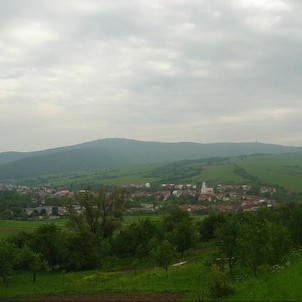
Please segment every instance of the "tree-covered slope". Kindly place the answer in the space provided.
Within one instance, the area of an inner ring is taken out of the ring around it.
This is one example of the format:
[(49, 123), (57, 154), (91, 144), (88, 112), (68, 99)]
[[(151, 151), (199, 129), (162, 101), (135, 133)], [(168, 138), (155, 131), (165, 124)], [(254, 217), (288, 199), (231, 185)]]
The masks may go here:
[(60, 173), (84, 170), (104, 168), (111, 168), (123, 165), (161, 162), (219, 157), (224, 157), (257, 154), (276, 154), (289, 152), (302, 153), (302, 148), (298, 147), (289, 147), (274, 145), (255, 143), (222, 143), (210, 144), (188, 143), (167, 143), (138, 141), (125, 139), (104, 139), (72, 146), (33, 152), (17, 153), (19, 152), (8, 152), (0, 154), (0, 179), (10, 179), (49, 174), (54, 173)]

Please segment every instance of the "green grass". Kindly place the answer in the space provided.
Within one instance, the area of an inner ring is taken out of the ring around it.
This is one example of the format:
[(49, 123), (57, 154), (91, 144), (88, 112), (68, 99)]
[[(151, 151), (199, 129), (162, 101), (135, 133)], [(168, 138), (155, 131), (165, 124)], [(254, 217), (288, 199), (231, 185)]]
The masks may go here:
[[(107, 292), (134, 293), (138, 292), (145, 293), (161, 293), (168, 292), (184, 294), (183, 301), (198, 301), (198, 294), (206, 300), (213, 300), (209, 294), (208, 286), (209, 280), (208, 267), (204, 263), (210, 252), (206, 252), (206, 246), (202, 250), (192, 253), (189, 252), (182, 258), (175, 259), (174, 263), (189, 259), (188, 263), (178, 267), (170, 267), (167, 277), (164, 270), (156, 267), (148, 268), (139, 267), (137, 271), (125, 269), (114, 271), (97, 270), (80, 272), (65, 272), (38, 273), (36, 283), (32, 283), (32, 278), (30, 272), (18, 272), (10, 278), (8, 288), (0, 281), (0, 298), (6, 298), (24, 297), (46, 295), (73, 295)], [(227, 301), (302, 301), (302, 293), (301, 289), (302, 275), (301, 270), (302, 256), (297, 256), (290, 265), (274, 273), (272, 268), (266, 268), (258, 279), (248, 275), (244, 281), (232, 283), (235, 288), (235, 294), (220, 300)]]
[(57, 219), (59, 220), (43, 221), (26, 221), (6, 220), (0, 220), (0, 238), (5, 238), (16, 234), (21, 231), (30, 232), (31, 232), (40, 226), (47, 223), (54, 223), (59, 226), (65, 226), (67, 220), (63, 219)]
[[(10, 236), (14, 235), (21, 231), (30, 232), (34, 231), (36, 229), (43, 224), (52, 223), (56, 224), (56, 225), (64, 228), (66, 224), (67, 220), (65, 219), (59, 219), (55, 220), (32, 221), (5, 220), (0, 220), (0, 238), (6, 238)], [(124, 224), (130, 224), (139, 220), (139, 219), (143, 219), (148, 218), (152, 220), (154, 220), (159, 219), (160, 215), (148, 215), (144, 216), (134, 215), (125, 215), (123, 219)]]
[(30, 183), (40, 184), (47, 183), (53, 186), (77, 186), (85, 184), (108, 185), (120, 185), (125, 183), (136, 182), (152, 182), (158, 180), (153, 177), (147, 177), (146, 174), (153, 169), (154, 169), (162, 165), (160, 164), (143, 164), (137, 165), (130, 165), (118, 167), (119, 168), (92, 170), (66, 173), (62, 174), (57, 174), (47, 175), (35, 178), (28, 178), (26, 181)]
[(296, 192), (302, 192), (302, 154), (283, 154), (279, 155), (264, 155), (254, 156), (243, 158), (235, 158), (230, 161), (236, 163), (240, 167), (244, 169), (248, 174), (253, 176), (257, 178), (262, 183), (274, 185), (278, 185), (285, 188), (286, 190)]
[(226, 300), (231, 301), (302, 301), (302, 289), (301, 291), (302, 276), (301, 269), (302, 259), (300, 255), (298, 258), (294, 259), (289, 266), (285, 266), (275, 273), (267, 273), (258, 279), (254, 278), (251, 278), (246, 281), (236, 285), (236, 291), (235, 295)]
[[(125, 270), (121, 271), (106, 271), (96, 270), (83, 272), (57, 273), (42, 273), (38, 274), (36, 284), (32, 283), (31, 273), (25, 272), (18, 272), (11, 278), (8, 288), (0, 281), (0, 298), (24, 297), (29, 296), (68, 294), (83, 294), (103, 292), (157, 292), (175, 292), (193, 295), (197, 288), (196, 281), (205, 281), (206, 277), (206, 267), (202, 265), (207, 253), (200, 253), (191, 257), (191, 263), (178, 267), (170, 267), (168, 271), (168, 278), (164, 270), (156, 267), (145, 269), (138, 269), (136, 273), (134, 270), (129, 271)], [(179, 258), (174, 263), (184, 260)]]
[(209, 182), (215, 183), (230, 184), (243, 184), (247, 181), (244, 178), (236, 174), (234, 170), (235, 170), (235, 166), (232, 164), (226, 164), (222, 165), (219, 165), (207, 166), (203, 169), (202, 174), (203, 179), (205, 179)]
[[(240, 184), (247, 183), (251, 183), (251, 177), (265, 184), (278, 185), (290, 191), (297, 192), (302, 192), (302, 154), (281, 154), (277, 155), (260, 155), (237, 157), (214, 161), (199, 160), (191, 161), (183, 161), (171, 163), (162, 163), (124, 166), (112, 169), (102, 169), (49, 175), (33, 178), (24, 179), (23, 183), (39, 185), (50, 184), (54, 186), (64, 186), (73, 189), (83, 188), (86, 185), (99, 185), (118, 186), (126, 183), (141, 182), (158, 183), (172, 181), (176, 183), (183, 183), (187, 182), (196, 183), (201, 183), (204, 179), (209, 183)], [(247, 175), (239, 175), (236, 167), (243, 169)]]

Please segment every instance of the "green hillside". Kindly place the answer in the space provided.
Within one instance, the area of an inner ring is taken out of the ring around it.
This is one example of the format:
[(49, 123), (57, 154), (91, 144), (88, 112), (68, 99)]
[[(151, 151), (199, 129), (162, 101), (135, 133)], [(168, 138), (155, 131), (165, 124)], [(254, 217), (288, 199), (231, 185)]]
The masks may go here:
[(66, 173), (46, 175), (34, 177), (23, 178), (21, 182), (28, 185), (42, 185), (49, 184), (55, 186), (61, 186), (75, 189), (84, 185), (102, 185), (119, 186), (126, 183), (148, 182), (152, 184), (167, 183), (193, 183), (200, 184), (204, 180), (213, 185), (221, 184), (241, 184), (256, 183), (266, 185), (278, 185), (288, 191), (298, 192), (302, 192), (302, 154), (280, 154), (278, 155), (262, 155), (246, 156), (226, 158), (218, 158), (195, 160), (189, 160), (166, 163), (160, 163), (128, 165), (112, 168), (78, 171)]
[(87, 170), (94, 170), (108, 168), (114, 168), (124, 165), (141, 164), (178, 161), (183, 160), (192, 160), (207, 159), (215, 157), (225, 157), (257, 154), (278, 154), (288, 152), (293, 153), (302, 153), (302, 148), (298, 147), (289, 147), (274, 145), (255, 143), (222, 143), (210, 144), (188, 143), (169, 143), (147, 142), (123, 139), (105, 139), (92, 142), (66, 147), (46, 150), (42, 151), (22, 153), (18, 152), (8, 152), (0, 154), (0, 179), (20, 179), (26, 177), (38, 177), (44, 175), (56, 173), (63, 173)]
[(285, 188), (286, 190), (296, 192), (302, 192), (302, 154), (284, 154), (280, 155), (273, 155), (267, 156), (267, 155), (247, 157), (245, 158), (236, 158), (231, 160), (234, 164), (245, 170), (247, 174), (258, 179), (260, 183), (273, 184), (278, 185)]

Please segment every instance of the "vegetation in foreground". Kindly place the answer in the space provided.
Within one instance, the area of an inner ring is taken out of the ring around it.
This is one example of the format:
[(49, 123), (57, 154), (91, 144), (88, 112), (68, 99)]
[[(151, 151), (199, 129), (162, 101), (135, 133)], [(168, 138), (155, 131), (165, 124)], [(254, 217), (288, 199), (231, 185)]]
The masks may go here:
[[(63, 229), (54, 224), (43, 224), (31, 233), (22, 232), (1, 241), (0, 248), (0, 274), (3, 278), (0, 297), (5, 298), (20, 296), (91, 293), (98, 292), (174, 292), (183, 293), (186, 300), (215, 300), (219, 299), (240, 300), (255, 300), (262, 299), (283, 300), (287, 290), (292, 289), (291, 294), (294, 300), (299, 300), (300, 294), (295, 291), (291, 282), (282, 282), (283, 277), (296, 278), (301, 259), (299, 249), (302, 243), (302, 204), (292, 203), (271, 209), (264, 209), (257, 212), (239, 212), (230, 214), (212, 213), (201, 221), (195, 222), (188, 212), (177, 209), (157, 220), (144, 219), (125, 225), (121, 224), (125, 206), (125, 192), (120, 190), (109, 192), (102, 188), (97, 193), (87, 190), (79, 194), (76, 199), (82, 209), (71, 208), (68, 223), (68, 229)], [(275, 285), (279, 286), (273, 295), (269, 296)]]
[[(24, 271), (15, 273), (11, 278), (8, 286), (0, 283), (0, 299), (16, 297), (25, 297), (47, 295), (71, 295), (90, 294), (104, 292), (135, 293), (139, 292), (148, 293), (160, 293), (171, 292), (184, 293), (183, 300), (190, 301), (218, 300), (210, 295), (209, 290), (209, 274), (207, 268), (204, 264), (210, 252), (202, 252), (197, 256), (188, 252), (184, 258), (175, 259), (175, 264), (181, 260), (189, 260), (189, 263), (176, 267), (170, 267), (167, 278), (164, 270), (155, 267), (149, 268), (138, 267), (137, 270), (95, 270), (75, 272), (42, 272), (38, 274), (37, 281), (33, 284), (31, 273)], [(263, 273), (257, 278), (252, 277), (249, 273), (244, 273), (244, 269), (236, 275), (238, 279), (232, 281), (232, 285), (235, 289), (235, 293), (228, 297), (222, 298), (219, 300), (234, 301), (302, 301), (302, 294), (300, 288), (300, 283), (302, 282), (301, 269), (301, 263), (302, 259), (301, 255), (296, 255), (291, 258), (291, 263), (287, 265), (273, 268), (263, 268)]]

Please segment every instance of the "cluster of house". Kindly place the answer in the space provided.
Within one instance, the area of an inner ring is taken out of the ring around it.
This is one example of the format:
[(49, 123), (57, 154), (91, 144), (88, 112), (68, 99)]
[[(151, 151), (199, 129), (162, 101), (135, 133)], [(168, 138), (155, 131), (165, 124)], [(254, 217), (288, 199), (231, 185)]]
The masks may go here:
[[(251, 185), (221, 185), (221, 184), (214, 188), (207, 186), (206, 182), (203, 182), (199, 190), (195, 184), (160, 184), (160, 190), (152, 192), (145, 191), (133, 192), (130, 196), (131, 200), (145, 197), (149, 197), (158, 200), (166, 201), (171, 197), (190, 196), (195, 198), (195, 202), (179, 205), (181, 209), (191, 212), (199, 212), (213, 210), (224, 212), (241, 210), (242, 211), (255, 211), (262, 207), (271, 207), (276, 205), (276, 201), (272, 198), (264, 198), (261, 194), (266, 193), (273, 195), (277, 190), (273, 187), (269, 187), (261, 186), (259, 190), (259, 195), (256, 196), (249, 193), (251, 189)], [(144, 203), (139, 206), (131, 209), (132, 211), (140, 209), (154, 211), (162, 206), (155, 206), (152, 204)]]
[[(129, 209), (129, 212), (140, 211), (155, 211), (159, 209), (163, 206), (163, 201), (165, 205), (173, 205), (173, 199), (182, 197), (180, 208), (190, 212), (200, 212), (214, 210), (223, 212), (243, 210), (244, 211), (255, 211), (262, 207), (272, 207), (276, 205), (272, 195), (277, 192), (274, 187), (260, 187), (258, 196), (248, 193), (251, 189), (251, 185), (219, 185), (214, 188), (207, 186), (206, 182), (203, 182), (200, 188), (195, 184), (181, 184), (165, 183), (161, 184), (156, 188), (152, 188), (150, 183), (132, 183), (120, 185), (121, 187), (132, 188), (129, 198), (130, 201), (138, 201), (136, 206)], [(67, 207), (61, 206), (51, 206), (47, 205), (47, 198), (51, 198), (74, 197), (74, 192), (67, 190), (56, 190), (53, 188), (45, 188), (23, 186), (7, 184), (0, 184), (0, 190), (15, 190), (22, 193), (30, 193), (33, 197), (33, 201), (37, 203), (37, 207), (27, 208), (23, 209), (23, 213), (38, 219), (45, 216), (51, 219), (58, 218), (67, 214)], [(262, 197), (266, 194), (266, 198)]]
[(9, 191), (15, 191), (19, 193), (27, 194), (31, 194), (33, 201), (38, 203), (48, 198), (74, 197), (74, 192), (64, 189), (58, 189), (47, 187), (33, 187), (21, 185), (10, 184), (6, 184), (0, 183), (0, 191), (8, 190)]
[(61, 206), (53, 206), (47, 205), (47, 200), (52, 198), (73, 197), (75, 193), (65, 189), (58, 190), (53, 188), (47, 187), (33, 187), (21, 185), (7, 184), (0, 183), (0, 191), (15, 191), (22, 194), (30, 194), (32, 198), (32, 202), (37, 205), (33, 207), (27, 207), (22, 209), (22, 214), (32, 217), (32, 219), (42, 219), (46, 217), (49, 219), (55, 219), (66, 216), (67, 211), (67, 207)]
[(41, 206), (33, 207), (28, 207), (23, 209), (23, 213), (29, 216), (34, 220), (39, 220), (44, 218), (47, 217), (47, 219), (57, 219), (61, 217), (65, 217), (68, 211), (66, 206), (55, 206), (39, 205)]

